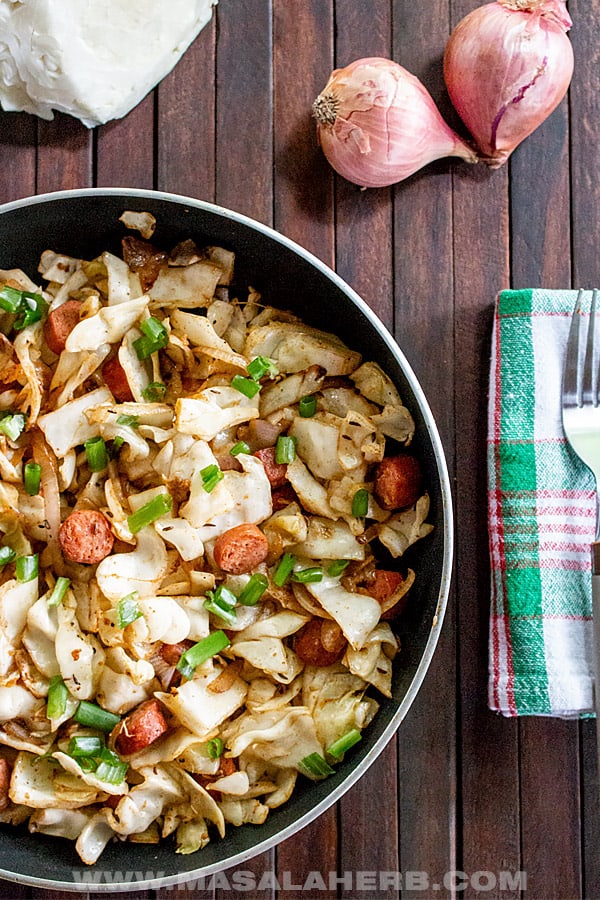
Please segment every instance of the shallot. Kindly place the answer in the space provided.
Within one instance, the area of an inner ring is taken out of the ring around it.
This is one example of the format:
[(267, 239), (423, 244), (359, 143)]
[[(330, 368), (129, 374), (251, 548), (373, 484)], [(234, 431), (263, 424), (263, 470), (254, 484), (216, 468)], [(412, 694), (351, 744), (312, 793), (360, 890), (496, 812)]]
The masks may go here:
[(333, 71), (326, 86), (313, 103), (319, 141), (327, 160), (339, 174), (362, 187), (382, 187), (403, 180), (433, 160), (449, 156), (456, 156), (473, 163), (477, 161), (476, 154), (443, 120), (430, 94), (417, 78), (400, 65), (388, 59), (375, 57), (356, 60), (344, 68)]
[(563, 0), (497, 0), (474, 10), (460, 21), (452, 33), (446, 47), (444, 59), (444, 74), (449, 96), (459, 115), (475, 140), (482, 159), (492, 168), (498, 168), (504, 164), (514, 149), (548, 117), (564, 97), (570, 84), (574, 66), (573, 51), (567, 33), (572, 23)]

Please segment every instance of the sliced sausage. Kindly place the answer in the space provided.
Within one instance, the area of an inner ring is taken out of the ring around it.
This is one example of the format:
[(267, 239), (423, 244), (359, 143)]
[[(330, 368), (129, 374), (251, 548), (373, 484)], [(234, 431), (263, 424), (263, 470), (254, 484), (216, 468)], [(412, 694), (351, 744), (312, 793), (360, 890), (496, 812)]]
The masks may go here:
[(129, 714), (120, 724), (115, 739), (115, 748), (120, 755), (127, 756), (137, 753), (147, 747), (168, 731), (168, 724), (166, 720), (160, 703), (155, 697), (142, 703)]
[(130, 388), (126, 374), (117, 356), (115, 355), (105, 362), (102, 368), (102, 376), (107, 386), (117, 401), (122, 403), (133, 401), (134, 398)]
[(342, 657), (347, 645), (347, 641), (339, 625), (333, 621), (318, 618), (314, 618), (302, 628), (296, 641), (294, 649), (299, 658), (308, 665), (323, 667), (332, 665)]
[(65, 519), (59, 529), (58, 540), (64, 557), (71, 561), (84, 564), (97, 564), (112, 552), (114, 537), (107, 519), (102, 513), (96, 510), (76, 510)]
[(0, 756), (0, 811), (5, 810), (9, 804), (9, 791), (11, 772), (11, 768), (9, 762), (4, 758)]
[(48, 315), (43, 327), (43, 331), (47, 346), (56, 354), (60, 355), (65, 348), (66, 341), (70, 333), (80, 321), (81, 302), (74, 300), (68, 300), (51, 311)]
[(375, 475), (374, 484), (374, 493), (380, 505), (385, 509), (397, 509), (411, 506), (416, 502), (420, 495), (422, 480), (421, 468), (419, 462), (415, 457), (408, 454), (404, 454), (385, 458), (378, 464)]
[(273, 489), (281, 487), (287, 483), (287, 465), (276, 462), (276, 447), (267, 447), (256, 451), (253, 455), (263, 463), (265, 473)]
[(405, 580), (402, 574), (396, 571), (379, 569), (375, 571), (373, 579), (368, 581), (366, 587), (366, 593), (378, 601), (383, 607), (381, 618), (386, 620), (391, 619), (401, 614), (405, 610), (409, 596), (408, 592), (402, 595), (395, 603), (391, 601), (393, 605), (388, 608), (386, 603), (398, 590), (403, 584)]
[(283, 509), (291, 503), (298, 500), (298, 498), (290, 483), (286, 482), (282, 487), (272, 489), (272, 504), (273, 512)]
[(253, 524), (242, 524), (229, 529), (216, 539), (213, 552), (216, 564), (224, 571), (231, 574), (242, 574), (252, 570), (267, 558), (269, 551), (269, 545), (267, 539), (257, 526)]
[(178, 663), (182, 654), (193, 645), (192, 641), (187, 639), (175, 644), (170, 644), (162, 643), (158, 652), (165, 663), (170, 666), (176, 666)]

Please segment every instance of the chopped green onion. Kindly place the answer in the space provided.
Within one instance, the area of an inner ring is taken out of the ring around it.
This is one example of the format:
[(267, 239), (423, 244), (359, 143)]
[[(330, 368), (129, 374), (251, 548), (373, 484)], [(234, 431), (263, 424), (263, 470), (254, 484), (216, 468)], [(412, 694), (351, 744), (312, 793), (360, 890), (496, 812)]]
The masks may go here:
[(272, 359), (262, 356), (257, 356), (248, 364), (247, 369), (248, 373), (254, 381), (258, 381), (267, 374), (273, 376), (279, 373)]
[(204, 608), (218, 616), (230, 625), (236, 620), (236, 614), (234, 608), (237, 603), (237, 597), (232, 591), (221, 585), (214, 591), (207, 592), (208, 599), (204, 601)]
[(123, 437), (120, 435), (118, 435), (112, 440), (110, 454), (112, 459), (116, 456), (122, 447), (125, 442)]
[(223, 479), (224, 475), (218, 465), (214, 464), (204, 467), (200, 472), (202, 482), (202, 486), (207, 493), (211, 493), (219, 482)]
[(64, 715), (66, 711), (67, 700), (69, 695), (68, 688), (60, 675), (55, 675), (50, 678), (47, 698), (47, 705), (46, 714), (49, 719), (57, 719)]
[(38, 463), (32, 462), (27, 462), (24, 467), (24, 485), (26, 493), (31, 496), (35, 496), (39, 493), (41, 480), (41, 467)]
[(25, 428), (26, 422), (26, 418), (24, 414), (20, 413), (5, 413), (0, 419), (0, 432), (6, 435), (11, 440), (16, 441), (20, 436)]
[(296, 453), (296, 438), (292, 436), (279, 436), (276, 443), (275, 460), (277, 464), (289, 464), (295, 459)]
[(138, 591), (134, 591), (119, 600), (117, 607), (117, 622), (118, 628), (123, 629), (143, 615), (137, 602), (138, 595)]
[(107, 762), (101, 762), (98, 766), (95, 773), (97, 778), (100, 780), (114, 785), (119, 784), (124, 781), (128, 768), (128, 763), (119, 761), (117, 764), (111, 764)]
[(153, 353), (167, 346), (168, 342), (168, 332), (162, 323), (154, 317), (149, 317), (140, 323), (140, 328), (143, 333), (141, 337), (133, 342), (134, 349), (139, 359), (142, 360), (147, 358)]
[(290, 553), (286, 552), (280, 561), (276, 570), (273, 576), (273, 581), (277, 586), (281, 587), (285, 584), (292, 572), (295, 561), (295, 557)]
[(99, 436), (95, 436), (85, 441), (84, 446), (87, 462), (89, 467), (92, 472), (101, 472), (108, 466), (108, 452), (103, 438)]
[(352, 515), (356, 517), (364, 517), (367, 515), (369, 500), (369, 492), (365, 489), (359, 489), (354, 494), (352, 502)]
[(125, 414), (120, 414), (116, 420), (116, 424), (121, 425), (129, 426), (133, 428), (137, 428), (139, 424), (139, 417), (135, 415)]
[(166, 384), (159, 382), (150, 382), (142, 391), (142, 397), (148, 402), (158, 402), (164, 399), (167, 388)]
[(239, 375), (235, 375), (232, 379), (231, 386), (249, 399), (253, 398), (261, 389), (260, 384), (252, 379)]
[(333, 577), (337, 577), (346, 569), (349, 564), (350, 560), (339, 559), (333, 561), (329, 566), (327, 570), (327, 574)]
[(5, 545), (0, 547), (0, 566), (3, 566), (13, 561), (16, 557), (16, 553), (13, 549)]
[(172, 497), (167, 492), (163, 492), (154, 496), (151, 500), (128, 517), (128, 527), (132, 534), (135, 534), (148, 525), (160, 518), (171, 510), (172, 506)]
[(320, 778), (333, 774), (335, 770), (329, 765), (322, 755), (317, 752), (313, 752), (300, 761), (299, 766), (304, 773), (315, 777)]
[(74, 721), (79, 724), (93, 728), (105, 732), (110, 732), (120, 721), (120, 717), (102, 708), (96, 704), (89, 701), (81, 700), (73, 716)]
[(316, 567), (309, 567), (292, 573), (291, 580), (300, 583), (314, 583), (322, 581), (323, 577), (323, 571), (321, 567), (314, 566)]
[(95, 773), (98, 767), (98, 762), (94, 758), (90, 757), (81, 757), (77, 759), (78, 764), (84, 773), (89, 774)]
[(104, 746), (103, 740), (97, 736), (87, 736), (81, 735), (72, 737), (69, 742), (67, 751), (70, 756), (75, 757), (97, 757), (100, 753)]
[(362, 736), (359, 730), (355, 729), (352, 729), (330, 745), (327, 749), (327, 754), (336, 759), (342, 757), (345, 752), (361, 740)]
[(15, 313), (19, 310), (22, 299), (22, 292), (8, 285), (3, 285), (0, 289), (0, 309), (6, 312)]
[(70, 585), (70, 579), (63, 576), (59, 576), (50, 595), (47, 600), (47, 607), (56, 607), (62, 602)]
[(213, 656), (219, 653), (230, 645), (229, 639), (223, 631), (219, 630), (210, 634), (205, 638), (183, 652), (177, 665), (177, 670), (187, 678), (190, 679), (197, 667)]
[(230, 450), (230, 455), (235, 457), (241, 454), (251, 454), (251, 449), (249, 444), (242, 440), (239, 440)]
[(223, 741), (219, 738), (214, 738), (209, 741), (207, 745), (207, 750), (209, 758), (214, 760), (220, 758), (223, 752), (224, 748)]
[(312, 417), (315, 415), (317, 408), (317, 400), (315, 395), (301, 397), (299, 401), (299, 412), (301, 417), (307, 418)]
[(33, 293), (27, 291), (23, 291), (18, 316), (14, 323), (15, 330), (20, 330), (36, 322), (40, 321), (47, 310), (48, 305), (41, 295)]
[(238, 600), (240, 604), (247, 606), (254, 606), (262, 596), (267, 588), (268, 584), (268, 580), (266, 576), (260, 573), (254, 573), (249, 580), (239, 595)]
[(117, 753), (111, 750), (107, 747), (103, 745), (98, 756), (100, 761), (110, 763), (108, 764), (114, 765), (119, 764), (121, 760)]
[(15, 565), (16, 567), (16, 580), (20, 583), (26, 583), (35, 579), (38, 575), (38, 555), (36, 554), (17, 557)]

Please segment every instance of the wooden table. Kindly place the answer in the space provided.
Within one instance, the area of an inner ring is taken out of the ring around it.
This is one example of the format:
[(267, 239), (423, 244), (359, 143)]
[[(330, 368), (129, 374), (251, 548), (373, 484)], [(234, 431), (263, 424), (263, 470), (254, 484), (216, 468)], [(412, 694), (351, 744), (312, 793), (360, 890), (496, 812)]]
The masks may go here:
[[(593, 723), (525, 718), (519, 721), (500, 718), (486, 709), (489, 567), (487, 551), (485, 451), (486, 388), (493, 302), (500, 287), (597, 287), (600, 145), (598, 138), (600, 0), (569, 0), (577, 65), (568, 101), (496, 172), (451, 161), (437, 162), (395, 188), (363, 191), (334, 176), (317, 146), (310, 107), (333, 67), (363, 56), (391, 56), (423, 79), (449, 122), (460, 128), (443, 87), (441, 57), (450, 28), (479, 2), (470, 0), (221, 0), (212, 23), (202, 32), (173, 73), (126, 118), (91, 132), (66, 115), (47, 123), (25, 114), (0, 114), (0, 201), (61, 189), (94, 185), (156, 188), (217, 202), (273, 226), (332, 265), (365, 299), (393, 331), (426, 390), (441, 432), (454, 485), (456, 509), (456, 565), (452, 598), (433, 665), (407, 719), (378, 762), (337, 805), (294, 838), (244, 866), (266, 890), (232, 890), (225, 880), (213, 890), (157, 891), (157, 897), (275, 897), (271, 873), (281, 878), (280, 898), (379, 898), (401, 896), (393, 884), (387, 889), (376, 873), (401, 871), (406, 878), (401, 897), (518, 897), (534, 900), (600, 897), (599, 816)], [(50, 895), (6, 882), (0, 884), (1, 900)], [(324, 892), (308, 875), (339, 873), (339, 887)]]

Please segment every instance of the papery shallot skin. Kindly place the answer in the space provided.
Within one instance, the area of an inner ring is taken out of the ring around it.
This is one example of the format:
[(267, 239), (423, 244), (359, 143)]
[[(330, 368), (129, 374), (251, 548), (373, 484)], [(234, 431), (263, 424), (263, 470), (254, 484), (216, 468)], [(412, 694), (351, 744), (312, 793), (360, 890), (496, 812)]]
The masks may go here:
[(405, 179), (433, 160), (449, 156), (458, 156), (471, 163), (478, 161), (475, 153), (444, 121), (428, 91), (417, 78), (397, 63), (384, 58), (373, 57), (356, 60), (344, 68), (333, 71), (326, 86), (313, 105), (319, 142), (328, 161), (339, 174), (361, 187), (384, 187)]
[(477, 8), (460, 21), (450, 36), (444, 56), (444, 76), (450, 98), (460, 117), (475, 140), (482, 160), (492, 168), (499, 168), (506, 162), (513, 150), (549, 116), (565, 96), (573, 73), (574, 63), (572, 45), (566, 34), (572, 23), (562, 0), (498, 0)]

